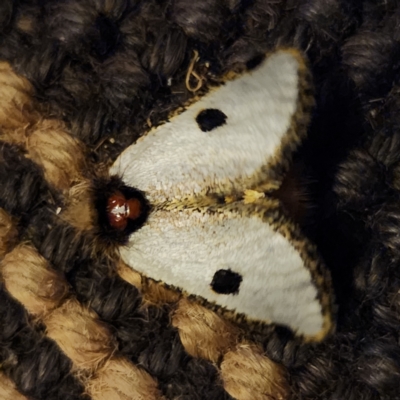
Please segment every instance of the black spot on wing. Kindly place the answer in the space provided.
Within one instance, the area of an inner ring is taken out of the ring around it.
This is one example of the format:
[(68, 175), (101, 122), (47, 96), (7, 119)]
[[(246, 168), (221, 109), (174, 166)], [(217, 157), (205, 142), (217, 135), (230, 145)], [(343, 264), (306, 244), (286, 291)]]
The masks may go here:
[(242, 276), (239, 274), (234, 272), (229, 269), (227, 270), (221, 269), (216, 272), (211, 283), (211, 287), (214, 292), (221, 294), (236, 294), (239, 292), (239, 288), (242, 281)]
[(212, 130), (226, 123), (227, 116), (221, 111), (217, 109), (207, 109), (200, 111), (196, 118), (196, 122), (198, 123), (199, 127), (203, 132), (207, 132)]

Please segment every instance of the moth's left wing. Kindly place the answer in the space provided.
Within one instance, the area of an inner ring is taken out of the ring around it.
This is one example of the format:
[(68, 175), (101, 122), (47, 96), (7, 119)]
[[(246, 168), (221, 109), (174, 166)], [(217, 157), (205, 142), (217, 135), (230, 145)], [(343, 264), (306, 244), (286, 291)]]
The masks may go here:
[(331, 297), (328, 279), (325, 275), (312, 246), (298, 235), (295, 228), (287, 221), (269, 199), (257, 204), (234, 203), (221, 209), (214, 208), (156, 210), (151, 214), (146, 224), (132, 235), (128, 245), (120, 249), (123, 260), (133, 268), (146, 276), (170, 285), (218, 306), (220, 310), (225, 310), (247, 320), (286, 325), (298, 334), (316, 340), (325, 336), (332, 326)]
[(154, 129), (123, 152), (117, 160), (110, 172), (121, 177), (126, 184), (144, 191), (152, 204), (172, 199), (177, 200), (184, 199), (188, 196), (215, 193), (227, 195), (231, 193), (256, 188), (261, 183), (263, 188), (278, 189), (293, 152), (300, 142), (304, 134), (312, 101), (307, 84), (307, 70), (301, 55), (295, 50), (281, 50), (272, 54), (257, 68), (226, 82), (223, 86), (213, 89), (178, 115), (172, 117), (170, 121)]

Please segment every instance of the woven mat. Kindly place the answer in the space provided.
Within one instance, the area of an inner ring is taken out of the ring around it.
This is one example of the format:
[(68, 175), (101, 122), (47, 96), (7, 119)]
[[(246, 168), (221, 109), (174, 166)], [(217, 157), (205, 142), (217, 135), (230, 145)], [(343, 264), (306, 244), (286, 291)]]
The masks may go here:
[[(399, 295), (399, 189), (400, 126), (399, 69), (399, 5), (394, 1), (304, 0), (300, 1), (170, 0), (2, 0), (0, 7), (0, 298), (0, 399), (174, 399), (178, 400), (357, 399), (400, 399)], [(100, 183), (108, 179), (108, 169), (120, 152), (219, 77), (276, 47), (294, 47), (305, 53), (313, 75), (316, 102), (308, 137), (297, 158), (304, 168), (312, 211), (302, 228), (316, 244), (332, 274), (338, 311), (336, 332), (321, 343), (303, 343), (287, 329), (279, 326), (257, 336), (176, 292), (144, 279), (120, 260), (114, 242), (103, 237), (94, 200)]]

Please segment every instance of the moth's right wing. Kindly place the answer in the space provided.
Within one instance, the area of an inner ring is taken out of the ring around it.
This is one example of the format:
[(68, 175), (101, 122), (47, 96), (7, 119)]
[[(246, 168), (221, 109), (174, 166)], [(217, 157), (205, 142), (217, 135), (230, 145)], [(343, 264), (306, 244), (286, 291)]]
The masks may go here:
[(262, 200), (260, 204), (245, 205), (234, 203), (223, 208), (155, 210), (145, 225), (131, 236), (128, 245), (120, 249), (123, 260), (134, 269), (148, 277), (179, 289), (191, 295), (202, 299), (228, 314), (252, 321), (285, 325), (297, 333), (313, 340), (319, 340), (329, 332), (332, 326), (331, 296), (328, 277), (314, 252), (313, 246), (299, 236), (294, 227), (278, 213), (276, 202), (272, 207), (269, 200)]

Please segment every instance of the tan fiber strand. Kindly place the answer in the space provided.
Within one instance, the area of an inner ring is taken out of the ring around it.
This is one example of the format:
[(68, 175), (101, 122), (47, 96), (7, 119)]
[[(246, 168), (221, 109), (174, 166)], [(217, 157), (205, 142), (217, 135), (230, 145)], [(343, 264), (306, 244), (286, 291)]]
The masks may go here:
[(182, 294), (174, 290), (170, 289), (162, 284), (155, 282), (154, 280), (145, 278), (142, 283), (142, 288), (144, 303), (148, 305), (152, 305), (161, 306), (166, 303), (174, 303), (178, 301)]
[(83, 180), (69, 189), (67, 197), (68, 199), (65, 209), (60, 210), (60, 217), (65, 221), (72, 225), (79, 230), (87, 230), (93, 228), (95, 221), (95, 211), (93, 205), (93, 196), (91, 183), (87, 180)]
[(181, 341), (188, 353), (195, 357), (200, 357), (211, 361), (216, 362), (231, 348), (235, 346), (238, 340), (239, 332), (234, 326), (220, 317), (212, 311), (198, 304), (192, 302), (182, 297), (172, 319), (172, 325), (178, 329)]
[(27, 245), (20, 244), (5, 256), (1, 264), (1, 272), (6, 288), (13, 297), (23, 304), (28, 311), (35, 316), (42, 317), (57, 307), (63, 300), (68, 292), (68, 285), (61, 274), (53, 270), (48, 269), (47, 261), (37, 254), (36, 250)]
[(44, 318), (44, 322), (47, 328), (47, 335), (55, 341), (73, 362), (78, 369), (92, 371), (99, 367), (105, 360), (111, 357), (117, 346), (112, 339), (111, 333), (105, 325), (96, 320), (97, 316), (94, 312), (81, 305), (77, 300), (71, 299), (66, 302), (60, 307)]
[(0, 208), (0, 259), (4, 257), (7, 252), (10, 251), (13, 245), (17, 239), (18, 232), (12, 219), (5, 210)]
[(93, 400), (160, 400), (162, 397), (154, 380), (147, 372), (134, 366), (123, 359), (114, 359), (106, 362), (96, 373), (87, 386), (88, 393)]
[(0, 373), (0, 399), (3, 400), (27, 400), (27, 398), (18, 392), (14, 385), (12, 381), (8, 378), (1, 372)]
[(33, 15), (26, 15), (22, 12), (21, 15), (17, 15), (16, 18), (16, 25), (17, 29), (30, 34), (30, 35), (34, 35), (35, 33), (35, 25), (36, 27), (35, 20), (35, 16)]
[(173, 303), (178, 301), (181, 295), (177, 292), (168, 288), (161, 284), (142, 276), (141, 274), (131, 268), (120, 259), (118, 263), (117, 270), (118, 275), (124, 280), (130, 284), (138, 288), (143, 293), (143, 303), (147, 305), (162, 305), (166, 303)]
[(43, 167), (46, 179), (53, 185), (59, 189), (64, 190), (69, 189), (72, 184), (81, 180), (81, 172), (84, 168), (84, 154), (82, 150), (83, 145), (69, 135), (62, 123), (56, 120), (43, 120), (36, 124), (26, 143), (26, 147), (28, 151), (28, 156), (35, 162)]
[(265, 356), (260, 348), (254, 344), (248, 343), (240, 343), (236, 348), (226, 354), (221, 365), (221, 376), (223, 380), (225, 390), (233, 397), (238, 400), (284, 400), (289, 398), (289, 388), (284, 367), (277, 364)]
[(5, 62), (0, 62), (0, 128), (3, 134), (8, 133), (14, 137), (13, 141), (22, 141), (26, 127), (33, 124), (38, 120), (39, 116), (35, 109), (32, 99), (33, 88), (27, 79), (19, 76), (14, 72), (9, 64)]
[(136, 287), (140, 290), (142, 286), (142, 278), (140, 274), (128, 266), (120, 259), (117, 266), (117, 272), (120, 277), (127, 282), (132, 285)]
[(289, 388), (284, 367), (277, 364), (264, 355), (261, 349), (254, 344), (245, 342), (239, 343), (240, 337), (240, 331), (229, 322), (225, 320), (214, 312), (183, 297), (179, 302), (176, 310), (172, 318), (172, 325), (178, 329), (181, 341), (188, 353), (195, 357), (199, 357), (217, 363), (222, 359), (220, 370), (225, 389), (232, 397), (238, 400), (283, 400), (288, 398)]
[(42, 119), (36, 109), (35, 104), (32, 100), (33, 89), (30, 83), (24, 78), (17, 75), (12, 69), (8, 63), (0, 62), (0, 139), (25, 147), (28, 153), (28, 157), (43, 168), (47, 180), (59, 189), (64, 190), (69, 189), (72, 183), (81, 180), (81, 172), (84, 168), (85, 155), (83, 151), (83, 144), (76, 139), (70, 136), (62, 122), (56, 120)]

